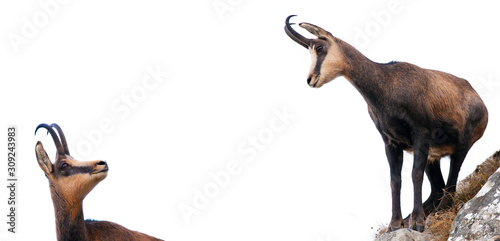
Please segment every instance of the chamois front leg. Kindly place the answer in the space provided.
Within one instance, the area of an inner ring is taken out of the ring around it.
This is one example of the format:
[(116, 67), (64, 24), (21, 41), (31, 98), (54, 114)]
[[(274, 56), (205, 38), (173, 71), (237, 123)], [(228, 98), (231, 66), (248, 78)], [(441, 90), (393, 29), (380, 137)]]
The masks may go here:
[[(423, 204), (424, 213), (426, 217), (432, 213), (438, 210), (437, 208), (443, 196), (443, 192), (445, 185), (440, 166), (440, 160), (438, 159), (436, 160), (429, 160), (425, 169), (425, 172), (427, 176), (431, 186), (431, 193), (428, 198)], [(412, 214), (409, 214), (404, 220), (404, 226), (409, 227)]]
[(425, 215), (422, 202), (422, 188), (424, 172), (427, 164), (429, 148), (429, 144), (426, 142), (421, 140), (417, 140), (414, 144), (414, 160), (412, 172), (412, 178), (414, 190), (414, 208), (411, 215), (410, 224), (410, 229), (416, 230), (420, 232), (424, 232), (425, 225), (424, 218), (425, 220)]
[[(427, 176), (431, 186), (431, 193), (428, 198), (423, 204), (424, 213), (426, 217), (427, 216), (436, 210), (437, 207), (440, 202), (443, 195), (443, 191), (445, 187), (445, 183), (441, 171), (440, 164), (440, 160), (438, 159), (436, 160), (428, 160), (425, 170), (426, 176)], [(404, 225), (410, 227), (410, 220), (412, 216), (410, 213), (404, 220)]]
[(403, 151), (401, 148), (395, 147), (389, 144), (386, 144), (385, 149), (390, 168), (391, 181), (390, 181), (392, 200), (392, 217), (389, 226), (390, 230), (393, 231), (399, 229), (403, 227), (403, 221), (401, 211), (401, 205), (400, 201), (401, 199), (400, 195), (401, 189), (401, 173), (403, 161)]

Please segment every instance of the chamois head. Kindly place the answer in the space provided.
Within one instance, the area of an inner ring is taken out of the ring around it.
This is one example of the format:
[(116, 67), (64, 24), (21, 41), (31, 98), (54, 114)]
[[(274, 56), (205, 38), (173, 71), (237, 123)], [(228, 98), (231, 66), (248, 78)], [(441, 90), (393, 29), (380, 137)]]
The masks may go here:
[[(54, 141), (57, 150), (55, 162), (52, 164), (42, 144), (39, 140), (36, 145), (36, 156), (40, 167), (44, 172), (49, 181), (52, 192), (65, 200), (69, 203), (81, 202), (90, 191), (102, 180), (107, 176), (108, 166), (106, 162), (101, 160), (84, 162), (75, 160), (70, 156), (65, 137), (60, 127), (56, 124), (49, 125), (45, 124), (39, 124), (35, 131), (35, 136), (38, 128), (44, 128), (48, 130)], [(59, 138), (54, 130), (55, 129), (59, 134)]]
[(296, 32), (291, 26), (289, 22), (290, 18), (297, 15), (291, 15), (286, 18), (285, 29), (286, 34), (293, 40), (307, 49), (311, 52), (312, 62), (307, 81), (308, 85), (314, 88), (318, 88), (336, 78), (342, 75), (345, 68), (345, 65), (342, 53), (338, 45), (340, 41), (327, 31), (315, 25), (307, 23), (300, 23), (299, 26), (307, 30), (318, 38), (314, 39), (308, 39)]

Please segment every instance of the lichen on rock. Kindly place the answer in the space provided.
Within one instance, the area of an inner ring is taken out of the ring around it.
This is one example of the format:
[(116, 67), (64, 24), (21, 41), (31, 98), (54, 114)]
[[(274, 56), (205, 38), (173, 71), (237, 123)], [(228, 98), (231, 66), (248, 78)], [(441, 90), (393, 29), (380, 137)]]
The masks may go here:
[(499, 168), (488, 180), (475, 197), (465, 204), (463, 207), (458, 213), (452, 225), (450, 232), (449, 241), (468, 240), (487, 240), (500, 234), (500, 173)]

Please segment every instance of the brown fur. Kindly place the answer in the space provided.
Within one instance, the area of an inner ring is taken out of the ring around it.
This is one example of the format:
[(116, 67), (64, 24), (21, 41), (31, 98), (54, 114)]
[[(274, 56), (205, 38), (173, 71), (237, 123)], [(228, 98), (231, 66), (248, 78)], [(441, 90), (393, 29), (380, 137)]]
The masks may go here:
[[(107, 176), (108, 165), (102, 161), (92, 161), (84, 162), (75, 160), (69, 155), (62, 131), (59, 132), (63, 142), (64, 150), (59, 142), (55, 141), (58, 148), (56, 161), (52, 164), (41, 142), (37, 142), (35, 150), (36, 155), (39, 165), (48, 179), (55, 212), (57, 238), (59, 241), (116, 240), (160, 240), (145, 234), (127, 229), (124, 227), (115, 223), (106, 221), (84, 221), (83, 209), (82, 204), (85, 197), (95, 186)], [(54, 124), (50, 126), (42, 124), (38, 127), (51, 128)], [(51, 134), (54, 138), (55, 133), (52, 130)]]
[(104, 221), (88, 221), (87, 219), (86, 224), (89, 240), (95, 241), (102, 240), (112, 241), (135, 240), (144, 240), (142, 241), (151, 240), (161, 240), (151, 236), (135, 231), (130, 230), (118, 224), (112, 222)]
[[(386, 145), (386, 154), (390, 165), (393, 215), (389, 227), (396, 229), (401, 227), (403, 221), (400, 204), (401, 172), (404, 150), (414, 154), (414, 163), (412, 173), (414, 188), (414, 209), (411, 216), (411, 227), (420, 231), (424, 229), (424, 215), (433, 210), (438, 203), (438, 210), (450, 204), (447, 195), (455, 191), (458, 173), (468, 151), (471, 147), (483, 134), (488, 120), (488, 113), (480, 97), (466, 80), (440, 71), (424, 69), (412, 64), (403, 62), (393, 62), (386, 64), (381, 64), (371, 61), (349, 44), (339, 39), (317, 26), (307, 23), (298, 24), (319, 38), (315, 39), (306, 39), (291, 28), (289, 20), (293, 15), (286, 18), (285, 31), (292, 39), (301, 45), (309, 48), (313, 60), (307, 81), (311, 87), (318, 88), (340, 76), (344, 76), (360, 93), (367, 103), (369, 113)], [(441, 173), (438, 159), (449, 155), (451, 160), (451, 167), (446, 186)], [(422, 204), (422, 185), (424, 170), (431, 184), (431, 196)]]

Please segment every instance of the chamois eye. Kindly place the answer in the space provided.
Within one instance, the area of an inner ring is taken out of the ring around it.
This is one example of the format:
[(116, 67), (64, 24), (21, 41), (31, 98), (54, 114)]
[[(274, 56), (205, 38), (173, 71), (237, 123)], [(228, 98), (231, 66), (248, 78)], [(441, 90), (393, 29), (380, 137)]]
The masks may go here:
[(318, 51), (318, 53), (322, 51), (323, 50), (323, 46), (319, 45), (321, 46), (317, 46), (315, 49), (317, 53)]
[(61, 166), (61, 170), (63, 171), (69, 168), (70, 167), (69, 164), (65, 163)]

